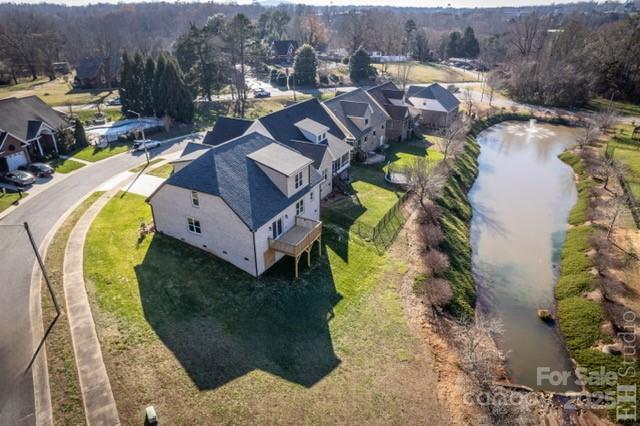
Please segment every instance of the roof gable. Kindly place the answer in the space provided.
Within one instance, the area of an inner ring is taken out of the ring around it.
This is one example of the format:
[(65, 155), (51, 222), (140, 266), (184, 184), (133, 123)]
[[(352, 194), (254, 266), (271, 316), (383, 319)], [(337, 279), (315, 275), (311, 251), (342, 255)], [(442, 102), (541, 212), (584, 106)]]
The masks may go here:
[(221, 116), (223, 117), (218, 117), (214, 125), (213, 129), (207, 132), (202, 143), (209, 145), (218, 145), (232, 139), (244, 134), (254, 121), (244, 119)]
[[(370, 127), (380, 125), (390, 118), (386, 112), (374, 98), (362, 89), (359, 88), (354, 90), (340, 95), (324, 103), (355, 138), (359, 138), (368, 131)], [(361, 130), (349, 117), (355, 117), (364, 118), (368, 112), (370, 113), (369, 120), (369, 124)]]
[(66, 127), (70, 124), (62, 117), (62, 115), (53, 109), (36, 96), (31, 96), (24, 98), (12, 98), (0, 100), (0, 130), (10, 133), (23, 141), (27, 141), (35, 138), (43, 123), (53, 129), (62, 127)]

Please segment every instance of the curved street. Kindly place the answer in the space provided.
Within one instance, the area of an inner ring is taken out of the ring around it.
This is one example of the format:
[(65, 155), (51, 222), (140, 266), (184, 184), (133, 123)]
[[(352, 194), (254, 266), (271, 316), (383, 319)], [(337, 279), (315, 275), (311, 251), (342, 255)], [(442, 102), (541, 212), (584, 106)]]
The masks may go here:
[[(38, 389), (34, 389), (33, 371), (42, 357), (40, 352), (33, 368), (28, 367), (42, 332), (42, 325), (39, 318), (32, 318), (30, 298), (32, 293), (31, 276), (35, 260), (23, 223), (27, 221), (41, 253), (48, 234), (61, 218), (83, 198), (109, 179), (143, 162), (145, 153), (133, 153), (129, 152), (115, 156), (80, 169), (71, 175), (29, 198), (18, 207), (0, 220), (0, 247), (3, 253), (3, 260), (0, 264), (0, 274), (3, 290), (0, 294), (0, 323), (6, 325), (0, 328), (0, 424), (29, 425), (36, 424), (34, 392), (41, 395)], [(151, 158), (182, 150), (187, 135), (164, 142), (161, 147), (150, 152)], [(60, 300), (63, 295), (57, 295)]]

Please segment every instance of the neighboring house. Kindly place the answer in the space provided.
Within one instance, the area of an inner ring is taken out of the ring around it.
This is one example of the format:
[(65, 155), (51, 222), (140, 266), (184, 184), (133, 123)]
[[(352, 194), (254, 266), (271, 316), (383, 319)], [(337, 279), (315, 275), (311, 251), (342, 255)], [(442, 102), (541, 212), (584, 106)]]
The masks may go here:
[(294, 59), (297, 50), (299, 46), (298, 41), (294, 40), (274, 40), (271, 45), (271, 56), (274, 61), (284, 63), (292, 63)]
[(348, 131), (353, 139), (350, 141), (354, 147), (364, 152), (370, 152), (374, 151), (386, 143), (386, 127), (390, 117), (382, 106), (369, 94), (364, 90), (359, 88), (352, 91), (342, 94), (324, 102), (324, 104)]
[(409, 108), (404, 102), (404, 98), (405, 92), (397, 87), (393, 82), (390, 81), (366, 90), (378, 103), (384, 107), (390, 118), (387, 123), (385, 130), (387, 140), (393, 140), (402, 141), (410, 138), (413, 134), (413, 119), (410, 113)]
[(85, 89), (111, 87), (118, 86), (121, 62), (120, 56), (115, 56), (108, 60), (98, 57), (82, 59), (76, 68), (76, 74), (74, 82), (74, 87)]
[(261, 133), (299, 152), (303, 155), (313, 160), (313, 166), (323, 177), (323, 181), (320, 186), (321, 199), (327, 197), (333, 190), (333, 178), (347, 178), (352, 147), (345, 141), (353, 138), (316, 98), (305, 101), (293, 104), (285, 108), (262, 117), (252, 122), (247, 120), (224, 117), (219, 117), (214, 127), (204, 138), (203, 143), (211, 145), (218, 145), (238, 136), (256, 131)]
[(53, 63), (52, 64), (52, 68), (53, 72), (57, 75), (67, 75), (71, 72), (71, 68), (68, 62), (55, 62)]
[(422, 125), (433, 127), (439, 127), (446, 126), (457, 117), (460, 102), (450, 91), (436, 83), (428, 86), (417, 86), (413, 85), (408, 88), (405, 95), (405, 102), (411, 105), (410, 109)]
[(312, 166), (312, 160), (284, 145), (254, 131), (216, 146), (188, 150), (192, 158), (163, 183), (147, 200), (151, 206), (156, 230), (211, 253), (256, 277), (260, 275), (286, 254), (295, 258), (296, 278), (298, 274), (298, 260), (306, 253), (308, 257), (316, 240), (320, 251), (321, 234), (319, 186), (323, 178)]
[(0, 172), (12, 171), (33, 161), (41, 160), (58, 152), (58, 148), (55, 133), (57, 129), (69, 127), (69, 123), (57, 112), (36, 96), (22, 98), (12, 98), (0, 100)]

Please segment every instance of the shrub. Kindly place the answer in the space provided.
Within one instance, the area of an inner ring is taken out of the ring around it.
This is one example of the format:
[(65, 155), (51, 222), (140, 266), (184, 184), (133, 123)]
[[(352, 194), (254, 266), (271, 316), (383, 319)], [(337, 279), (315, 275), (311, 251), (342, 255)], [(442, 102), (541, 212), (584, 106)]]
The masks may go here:
[(427, 224), (420, 228), (420, 237), (425, 247), (425, 250), (433, 249), (439, 246), (439, 245), (444, 239), (444, 234), (438, 225), (431, 224)]
[(576, 350), (590, 348), (601, 337), (600, 328), (600, 324), (603, 318), (603, 314), (601, 306), (597, 303), (580, 297), (570, 297), (559, 302), (557, 315), (560, 321), (560, 328), (565, 338), (567, 345), (570, 350)]
[(454, 295), (450, 284), (447, 280), (439, 278), (428, 279), (424, 284), (425, 292), (432, 305), (441, 308), (447, 306), (453, 301)]
[(434, 276), (438, 276), (448, 270), (450, 265), (449, 260), (447, 255), (437, 250), (432, 249), (427, 251), (424, 255), (423, 258), (425, 265), (431, 272)]

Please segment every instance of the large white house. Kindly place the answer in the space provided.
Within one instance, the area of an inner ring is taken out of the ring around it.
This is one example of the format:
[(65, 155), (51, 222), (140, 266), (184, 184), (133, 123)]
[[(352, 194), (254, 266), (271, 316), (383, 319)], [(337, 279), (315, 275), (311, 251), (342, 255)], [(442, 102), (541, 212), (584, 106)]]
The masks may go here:
[(258, 132), (252, 132), (212, 147), (200, 144), (188, 144), (181, 159), (174, 162), (175, 172), (147, 199), (151, 206), (156, 230), (211, 253), (256, 277), (260, 275), (286, 254), (295, 258), (296, 278), (300, 259), (305, 253), (309, 261), (313, 243), (317, 241), (319, 251), (322, 226), (320, 220), (320, 185), (323, 179), (313, 166), (313, 160), (290, 148)]
[(347, 177), (353, 147), (346, 142), (355, 139), (327, 107), (314, 98), (291, 105), (283, 109), (264, 116), (252, 122), (247, 120), (224, 117), (218, 119), (212, 131), (208, 132), (203, 142), (212, 145), (218, 145), (234, 137), (254, 132), (258, 132), (271, 138), (297, 151), (313, 161), (313, 166), (323, 178), (320, 188), (320, 198), (326, 198), (333, 190), (333, 180)]

